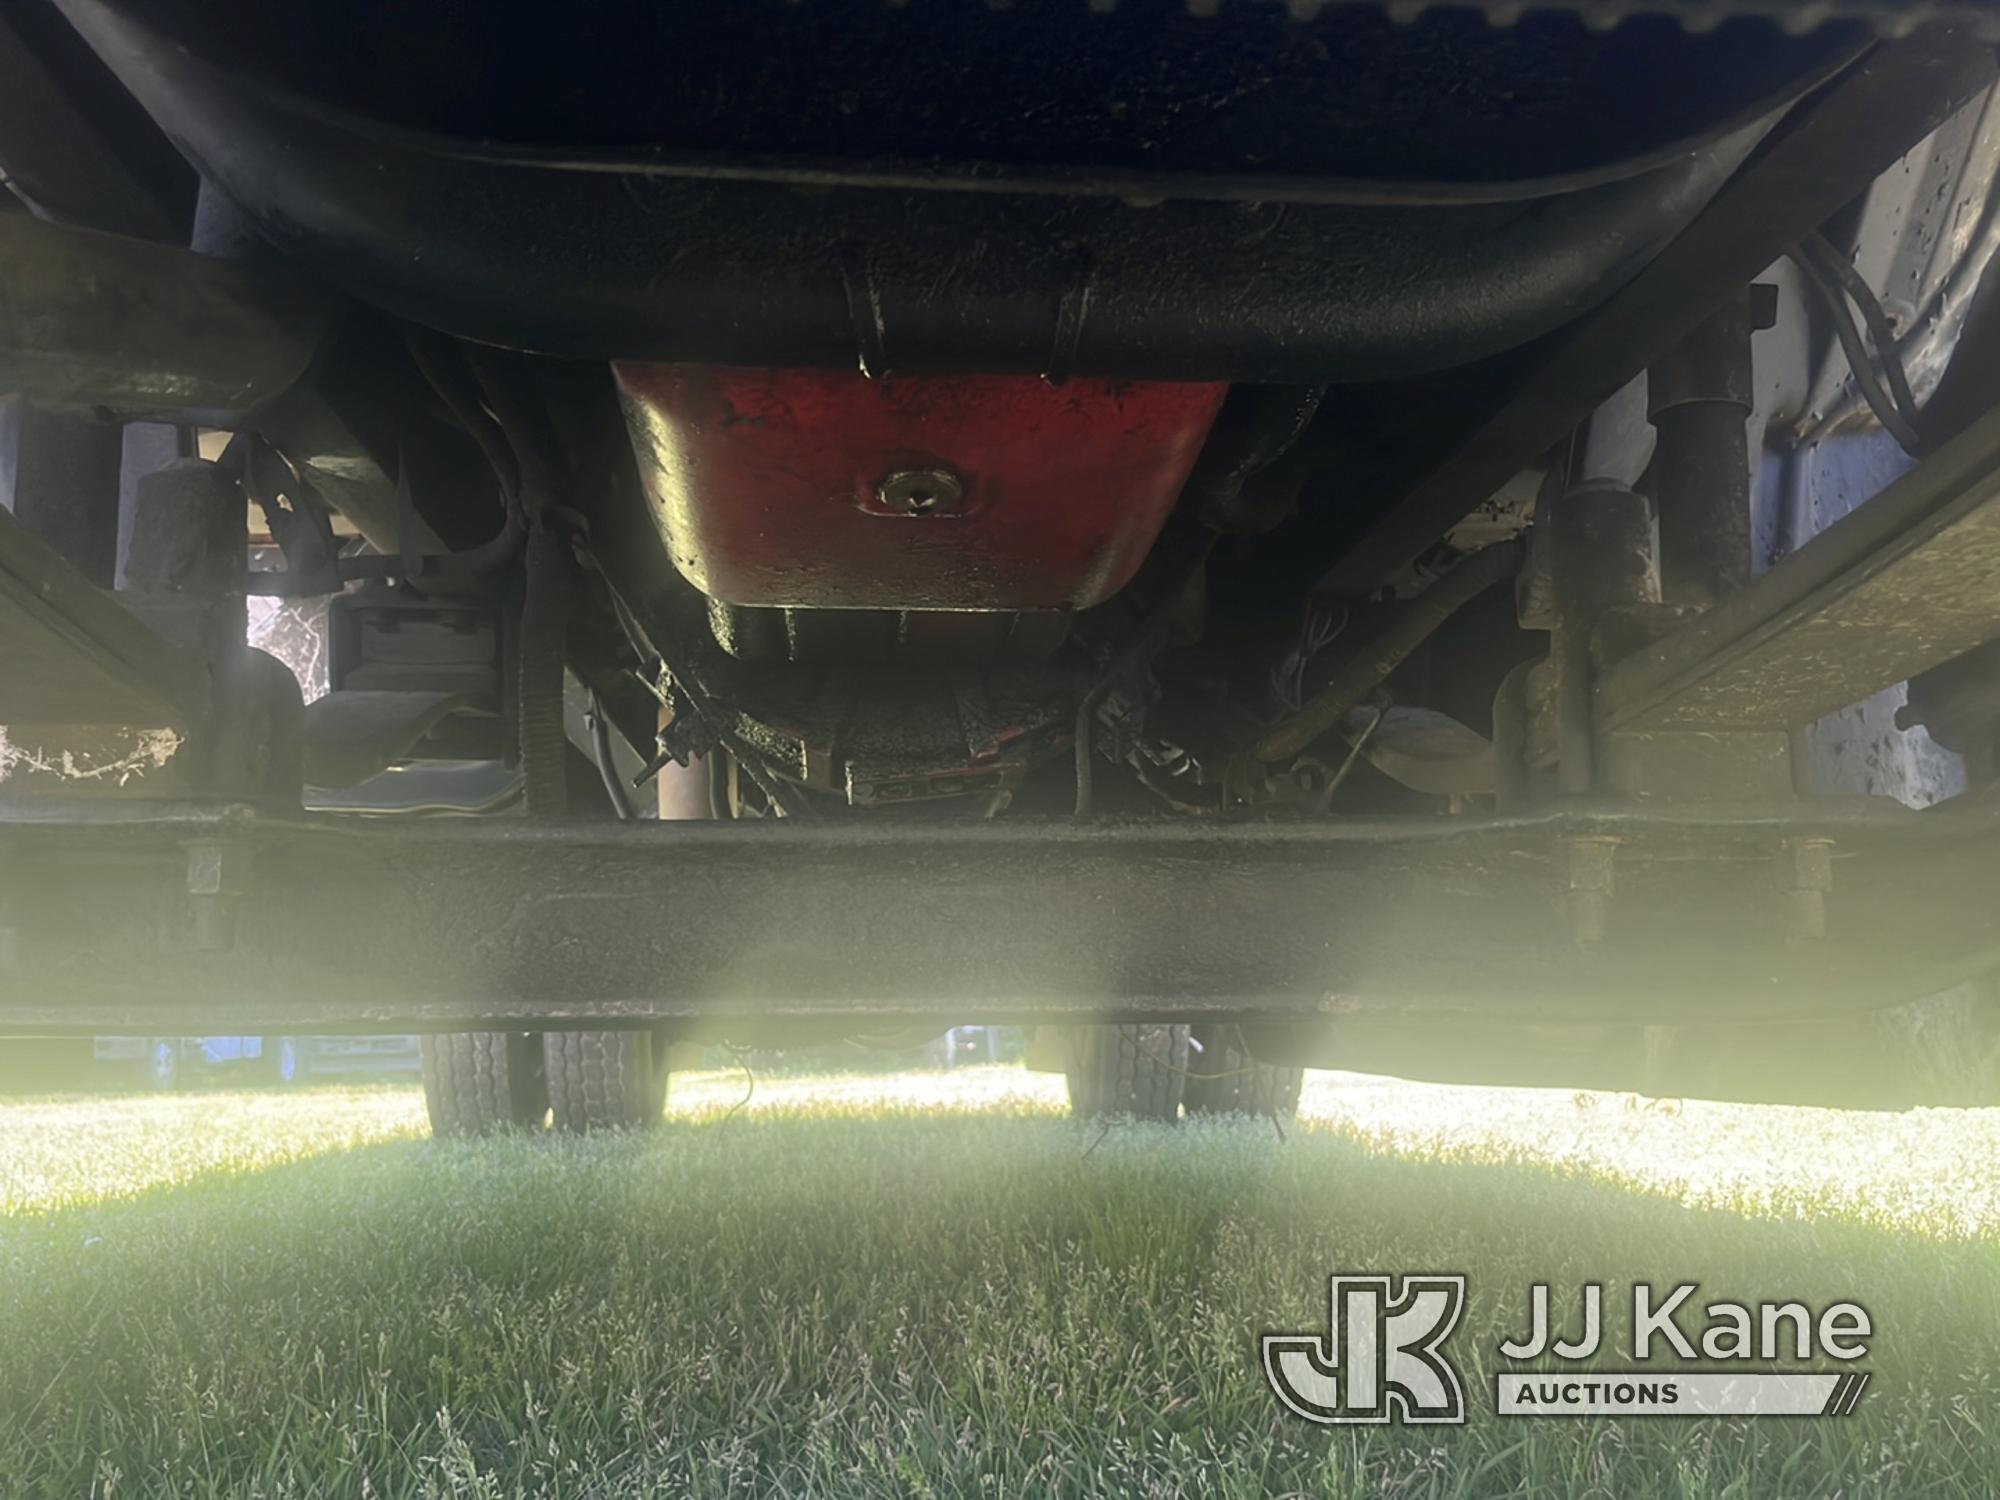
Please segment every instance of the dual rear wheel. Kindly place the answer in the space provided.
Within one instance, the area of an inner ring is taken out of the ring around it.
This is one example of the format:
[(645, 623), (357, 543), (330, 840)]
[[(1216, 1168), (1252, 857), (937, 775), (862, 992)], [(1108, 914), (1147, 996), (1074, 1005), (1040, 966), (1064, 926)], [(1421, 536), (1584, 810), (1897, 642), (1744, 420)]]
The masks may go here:
[(537, 1130), (550, 1121), (558, 1131), (580, 1132), (651, 1127), (662, 1119), (667, 1087), (667, 1045), (664, 1039), (646, 1030), (577, 1030), (540, 1033), (508, 1032), (445, 1033), (421, 1039), (423, 1085), (432, 1130), (439, 1137), (472, 1137), (508, 1130)]
[[(443, 1033), (421, 1039), (423, 1084), (433, 1134), (442, 1137), (474, 1137), (507, 1130), (539, 1130), (547, 1122), (564, 1132), (649, 1128), (662, 1118), (668, 1083), (667, 1043), (652, 1030)], [(1072, 1112), (1079, 1119), (1122, 1116), (1171, 1123), (1187, 1115), (1295, 1115), (1303, 1070), (1259, 1063), (1246, 1052), (1234, 1026), (1154, 1024), (1075, 1027), (1066, 1071)]]

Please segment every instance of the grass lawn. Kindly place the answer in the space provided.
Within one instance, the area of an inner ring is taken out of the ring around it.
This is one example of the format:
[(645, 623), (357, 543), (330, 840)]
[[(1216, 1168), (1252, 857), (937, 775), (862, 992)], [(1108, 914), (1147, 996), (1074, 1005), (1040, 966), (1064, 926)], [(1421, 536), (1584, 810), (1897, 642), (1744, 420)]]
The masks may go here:
[[(761, 1081), (746, 1108), (738, 1075), (678, 1079), (669, 1127), (652, 1137), (430, 1143), (414, 1092), (380, 1089), (24, 1101), (0, 1106), (0, 1497), (540, 1495), (1721, 1495), (2000, 1495), (2000, 1110), (1871, 1116), (1703, 1105), (1636, 1110), (1618, 1097), (1313, 1080), (1301, 1123), (1280, 1143), (1268, 1123), (1088, 1131), (1062, 1120), (1060, 1082), (995, 1067), (944, 1074)], [(1525, 1328), (1526, 1285), (1591, 1280), (1700, 1281), (1704, 1296), (1862, 1301), (1874, 1317), (1871, 1388), (1854, 1417), (1810, 1420), (1498, 1420), (1490, 1411), (1494, 1343)], [(1451, 1344), (1474, 1402), (1467, 1427), (1321, 1430), (1282, 1414), (1255, 1366), (1260, 1330), (1324, 1328), (1327, 1274), (1336, 1270), (1465, 1271), (1471, 1306)]]

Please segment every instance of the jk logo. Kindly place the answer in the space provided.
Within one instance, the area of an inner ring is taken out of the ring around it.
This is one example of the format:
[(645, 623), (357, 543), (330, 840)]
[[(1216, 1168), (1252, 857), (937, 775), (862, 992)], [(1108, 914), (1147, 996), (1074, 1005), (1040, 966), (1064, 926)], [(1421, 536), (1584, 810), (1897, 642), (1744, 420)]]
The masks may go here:
[(1439, 1349), (1463, 1315), (1467, 1279), (1461, 1275), (1406, 1275), (1398, 1279), (1382, 1274), (1331, 1277), (1331, 1321), (1325, 1336), (1266, 1334), (1260, 1342), (1266, 1378), (1282, 1403), (1297, 1415), (1321, 1424), (1405, 1422), (1460, 1425), (1467, 1419), (1460, 1376)]

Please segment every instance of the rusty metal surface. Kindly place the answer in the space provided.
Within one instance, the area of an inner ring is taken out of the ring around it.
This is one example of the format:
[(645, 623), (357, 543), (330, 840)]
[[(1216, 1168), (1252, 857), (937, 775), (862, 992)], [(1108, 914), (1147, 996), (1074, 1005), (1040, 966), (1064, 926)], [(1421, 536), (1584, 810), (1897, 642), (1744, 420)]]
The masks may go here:
[[(293, 1030), (729, 1016), (1022, 1018), (1073, 1015), (1300, 1017), (1378, 1012), (1651, 1022), (1704, 1017), (1738, 1022), (1882, 1007), (1950, 984), (2000, 959), (2000, 929), (1987, 898), (2000, 872), (2000, 818), (1829, 802), (1806, 810), (1693, 809), (1650, 815), (1599, 808), (1523, 819), (1210, 824), (1181, 820), (1088, 824), (1048, 821), (561, 825), (502, 820), (394, 825), (260, 820), (239, 808), (128, 807), (121, 812), (0, 803), (0, 1028), (106, 1030), (214, 1026)], [(1606, 847), (1615, 870), (1600, 942), (1580, 946), (1565, 915), (1566, 849), (1581, 840)], [(1779, 854), (1809, 835), (1832, 850), (1824, 939), (1794, 933)], [(194, 926), (188, 851), (220, 848), (237, 857), (227, 919)], [(199, 946), (219, 930), (234, 933), (233, 946)]]
[(1596, 685), (1597, 720), (1606, 729), (1783, 728), (1804, 724), (2000, 635), (2000, 604), (1993, 581), (2000, 576), (2000, 412), (1977, 422), (1944, 449), (1775, 565), (1758, 582), (1613, 667)]

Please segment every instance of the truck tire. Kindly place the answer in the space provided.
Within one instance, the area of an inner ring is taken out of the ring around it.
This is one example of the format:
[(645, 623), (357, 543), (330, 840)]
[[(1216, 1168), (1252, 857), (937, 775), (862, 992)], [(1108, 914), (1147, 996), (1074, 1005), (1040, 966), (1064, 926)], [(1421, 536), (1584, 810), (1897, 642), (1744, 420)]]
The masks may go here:
[(1173, 1124), (1179, 1116), (1189, 1057), (1189, 1027), (1154, 1024), (1129, 1026), (1083, 1026), (1075, 1029), (1067, 1075), (1072, 1114), (1077, 1120), (1119, 1115)]
[(556, 1129), (574, 1132), (655, 1127), (663, 1114), (668, 1076), (666, 1043), (647, 1030), (550, 1031), (543, 1036), (549, 1100)]
[(422, 1036), (420, 1043), (421, 1069), (427, 1111), (434, 1136), (447, 1139), (480, 1136), (504, 1129), (540, 1129), (549, 1104), (543, 1076), (541, 1038), (535, 1034), (510, 1032), (466, 1032)]
[(1297, 1112), (1303, 1081), (1303, 1068), (1258, 1063), (1243, 1049), (1239, 1028), (1228, 1024), (1193, 1026), (1192, 1038), (1200, 1047), (1193, 1051), (1184, 1099), (1189, 1114), (1239, 1114), (1293, 1118)]

